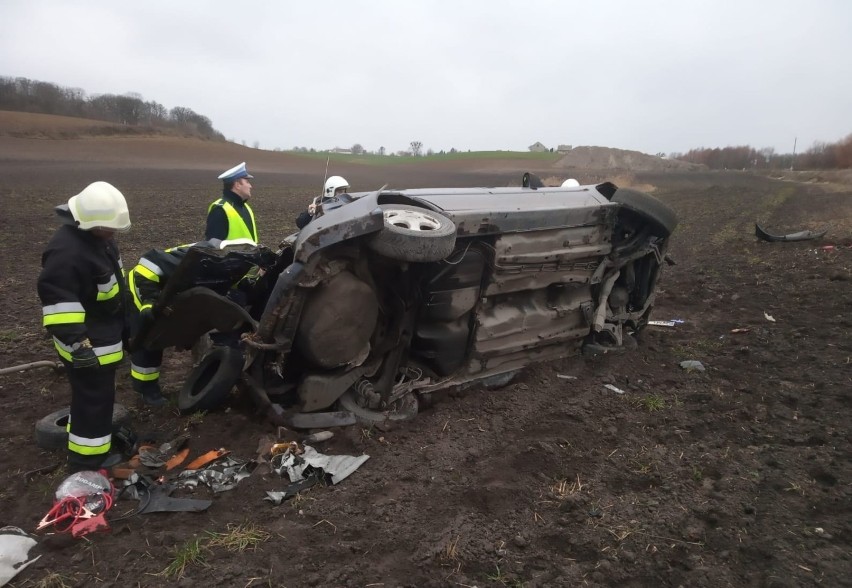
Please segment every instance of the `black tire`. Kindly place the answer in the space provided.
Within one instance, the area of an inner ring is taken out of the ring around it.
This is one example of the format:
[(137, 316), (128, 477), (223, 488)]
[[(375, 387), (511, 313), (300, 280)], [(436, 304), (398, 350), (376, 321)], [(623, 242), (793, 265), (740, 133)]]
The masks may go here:
[(455, 247), (456, 233), (456, 225), (445, 216), (427, 209), (404, 205), (383, 205), (385, 227), (368, 241), (368, 247), (380, 254), (391, 259), (409, 262), (432, 262), (441, 260), (449, 256)]
[(648, 194), (637, 190), (623, 188), (617, 190), (610, 201), (619, 203), (623, 208), (633, 212), (650, 221), (655, 225), (655, 235), (666, 238), (673, 233), (678, 223), (677, 215), (672, 209), (662, 202)]
[(242, 353), (237, 349), (229, 347), (216, 347), (205, 356), (199, 364), (194, 367), (188, 376), (178, 396), (178, 408), (181, 414), (188, 414), (199, 411), (216, 409), (223, 404), (241, 377), (243, 362)]
[(354, 391), (350, 388), (340, 397), (339, 402), (341, 408), (353, 414), (359, 422), (369, 425), (381, 424), (389, 422), (398, 422), (410, 420), (418, 414), (419, 406), (417, 397), (413, 393), (409, 393), (398, 401), (397, 400), (398, 408), (394, 411), (376, 411), (360, 406), (357, 402)]
[[(49, 414), (36, 422), (35, 429), (35, 437), (36, 443), (41, 449), (52, 450), (61, 449), (67, 447), (68, 434), (66, 429), (70, 412), (70, 406)], [(128, 422), (130, 418), (130, 413), (123, 405), (115, 403), (113, 407), (113, 415), (112, 420), (113, 432)]]

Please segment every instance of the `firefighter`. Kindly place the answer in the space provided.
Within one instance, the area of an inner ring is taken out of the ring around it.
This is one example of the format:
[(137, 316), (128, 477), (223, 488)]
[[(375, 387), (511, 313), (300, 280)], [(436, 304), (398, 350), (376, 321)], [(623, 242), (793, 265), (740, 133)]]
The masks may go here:
[(233, 240), (246, 238), (251, 239), (254, 243), (258, 243), (258, 233), (253, 212), (248, 202), (251, 196), (252, 185), (249, 180), (254, 178), (247, 170), (244, 162), (220, 174), (217, 178), (223, 181), (223, 192), (222, 197), (210, 204), (208, 208), (205, 239)]
[(42, 269), (36, 286), (42, 303), (43, 322), (65, 367), (71, 390), (71, 400), (68, 433), (68, 467), (72, 472), (109, 467), (121, 459), (110, 454), (116, 369), (124, 354), (123, 341), (127, 332), (126, 293), (119, 250), (114, 238), (116, 233), (129, 230), (131, 225), (127, 203), (121, 192), (109, 183), (99, 181), (93, 183), (55, 209), (63, 223), (54, 234), (42, 256)]
[[(131, 337), (135, 338), (144, 328), (156, 318), (157, 303), (161, 292), (187, 252), (193, 247), (210, 247), (222, 249), (232, 245), (256, 245), (250, 238), (244, 238), (227, 241), (212, 240), (198, 243), (178, 246), (163, 250), (153, 249), (144, 254), (136, 265), (127, 274), (128, 289), (133, 301), (131, 305)], [(143, 402), (150, 406), (161, 406), (167, 403), (160, 385), (160, 370), (163, 354), (162, 349), (149, 349), (135, 345), (131, 354), (131, 378), (133, 389), (140, 394)], [(259, 246), (257, 259), (259, 263), (273, 263), (275, 258), (274, 254), (265, 247)], [(237, 288), (243, 287), (250, 289), (252, 284), (238, 276), (230, 287)], [(228, 297), (241, 304), (241, 298), (228, 292)], [(228, 337), (229, 342), (233, 339), (236, 344), (237, 338), (229, 334), (219, 334)]]

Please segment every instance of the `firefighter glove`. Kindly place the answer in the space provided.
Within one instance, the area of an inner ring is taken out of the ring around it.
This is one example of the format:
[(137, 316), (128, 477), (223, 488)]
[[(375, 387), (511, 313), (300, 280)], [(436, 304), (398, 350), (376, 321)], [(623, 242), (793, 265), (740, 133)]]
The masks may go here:
[(155, 315), (154, 311), (152, 307), (145, 307), (139, 311), (139, 319), (141, 325), (147, 325), (155, 321)]
[(92, 348), (91, 343), (87, 338), (82, 341), (78, 342), (73, 345), (71, 354), (72, 360), (72, 367), (81, 369), (97, 367), (99, 364), (98, 358)]

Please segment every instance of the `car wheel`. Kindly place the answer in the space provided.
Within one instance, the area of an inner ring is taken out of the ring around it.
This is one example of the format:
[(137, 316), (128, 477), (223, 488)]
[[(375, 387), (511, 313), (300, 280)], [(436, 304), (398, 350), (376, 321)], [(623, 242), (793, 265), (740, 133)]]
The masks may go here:
[(240, 378), (243, 364), (243, 356), (239, 350), (229, 347), (217, 347), (207, 354), (198, 365), (193, 368), (178, 396), (178, 407), (181, 414), (187, 414), (199, 411), (215, 409), (222, 405)]
[(677, 216), (675, 212), (665, 204), (647, 193), (636, 190), (623, 188), (617, 190), (611, 199), (612, 202), (617, 202), (624, 208), (633, 212), (654, 223), (658, 236), (666, 238), (673, 233), (678, 223)]
[(358, 405), (355, 392), (351, 387), (340, 397), (339, 402), (341, 408), (353, 414), (360, 423), (371, 425), (410, 420), (417, 415), (419, 407), (417, 397), (412, 393), (407, 394), (397, 401), (392, 409), (383, 411), (377, 411)]
[(442, 260), (451, 254), (455, 246), (456, 226), (449, 218), (427, 209), (403, 205), (384, 205), (384, 228), (367, 243), (369, 248), (386, 257), (400, 261), (415, 262), (432, 262)]
[[(35, 433), (36, 443), (41, 449), (52, 450), (60, 449), (67, 446), (68, 436), (67, 429), (70, 411), (70, 407), (66, 407), (42, 418), (35, 424)], [(129, 421), (130, 415), (129, 411), (121, 404), (114, 404), (112, 422), (114, 432)]]

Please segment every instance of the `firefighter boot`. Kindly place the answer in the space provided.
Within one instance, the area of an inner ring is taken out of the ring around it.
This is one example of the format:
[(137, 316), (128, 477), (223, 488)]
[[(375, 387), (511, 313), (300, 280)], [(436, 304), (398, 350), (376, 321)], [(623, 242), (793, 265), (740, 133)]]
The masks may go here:
[(159, 407), (163, 406), (167, 403), (167, 399), (163, 395), (160, 388), (159, 382), (155, 381), (151, 382), (146, 382), (135, 380), (133, 382), (133, 389), (141, 395), (141, 400), (145, 405), (153, 407)]

